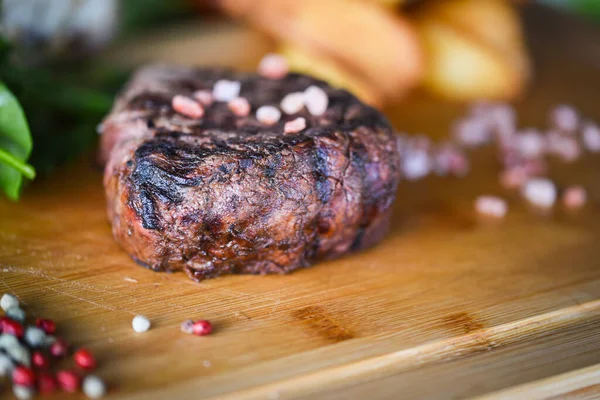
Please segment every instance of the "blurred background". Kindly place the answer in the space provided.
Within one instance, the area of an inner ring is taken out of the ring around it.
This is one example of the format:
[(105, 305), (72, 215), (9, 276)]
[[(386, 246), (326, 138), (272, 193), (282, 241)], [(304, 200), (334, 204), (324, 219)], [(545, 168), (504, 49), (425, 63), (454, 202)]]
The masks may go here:
[[(380, 107), (400, 102), (412, 93), (424, 93), (450, 102), (465, 103), (485, 99), (513, 101), (524, 96), (535, 73), (518, 8), (528, 1), (519, 0), (160, 0), (5, 0), (2, 4), (0, 55), (0, 79), (22, 108), (31, 132), (32, 145), (14, 146), (0, 133), (0, 152), (3, 146), (15, 165), (28, 161), (40, 176), (47, 174), (57, 166), (75, 157), (94, 143), (96, 126), (109, 109), (115, 94), (133, 68), (145, 62), (166, 61), (197, 65), (217, 64), (252, 70), (262, 55), (272, 51), (284, 54), (293, 70), (314, 75), (349, 90), (370, 104)], [(600, 0), (539, 0), (563, 12), (581, 15), (590, 24), (600, 22)], [(0, 187), (4, 181), (0, 160)], [(13, 190), (11, 197), (19, 197)]]

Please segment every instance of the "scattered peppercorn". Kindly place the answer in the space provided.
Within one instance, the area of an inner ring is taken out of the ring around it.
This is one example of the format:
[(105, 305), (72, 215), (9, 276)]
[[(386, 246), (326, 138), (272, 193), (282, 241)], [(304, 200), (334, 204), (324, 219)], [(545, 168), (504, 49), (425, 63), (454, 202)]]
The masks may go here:
[(205, 320), (200, 320), (193, 323), (192, 330), (193, 334), (199, 336), (203, 336), (207, 335), (211, 333), (213, 328), (211, 323), (209, 321)]
[(75, 352), (74, 356), (75, 363), (80, 367), (84, 369), (91, 370), (96, 367), (96, 363), (95, 359), (92, 354), (88, 349), (82, 348)]
[(81, 379), (79, 375), (75, 372), (70, 370), (61, 370), (56, 373), (56, 377), (59, 387), (64, 391), (69, 393), (73, 393), (77, 391), (80, 387)]

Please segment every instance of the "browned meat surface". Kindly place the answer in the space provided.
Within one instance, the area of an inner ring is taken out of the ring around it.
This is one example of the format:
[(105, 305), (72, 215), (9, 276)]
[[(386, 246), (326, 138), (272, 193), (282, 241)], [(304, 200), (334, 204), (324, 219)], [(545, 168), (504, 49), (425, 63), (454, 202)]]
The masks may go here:
[[(379, 112), (361, 103), (349, 93), (303, 75), (291, 74), (280, 80), (272, 80), (253, 75), (215, 69), (192, 69), (168, 66), (151, 66), (140, 70), (128, 85), (103, 123), (101, 157), (106, 164), (104, 181), (108, 205), (108, 214), (116, 240), (140, 264), (157, 271), (185, 270), (192, 279), (199, 280), (229, 273), (284, 273), (372, 245), (385, 235), (399, 178), (398, 157), (394, 136), (388, 122)], [(235, 116), (224, 103), (217, 102), (206, 108), (204, 117), (196, 120), (175, 113), (170, 104), (174, 95), (190, 95), (198, 89), (211, 89), (219, 78), (241, 81), (241, 95), (249, 100), (253, 111), (246, 117)], [(268, 126), (256, 121), (255, 112), (260, 105), (278, 105), (285, 94), (306, 89), (310, 84), (323, 88), (329, 96), (329, 107), (323, 115), (313, 116), (304, 110), (293, 116), (283, 115), (278, 123)], [(306, 118), (307, 126), (302, 132), (283, 134), (284, 123), (300, 116)]]

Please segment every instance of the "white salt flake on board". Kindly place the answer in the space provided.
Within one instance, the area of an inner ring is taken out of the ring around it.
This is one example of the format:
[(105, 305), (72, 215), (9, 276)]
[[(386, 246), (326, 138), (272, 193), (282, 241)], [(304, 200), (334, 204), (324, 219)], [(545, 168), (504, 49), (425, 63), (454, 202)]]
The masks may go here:
[(475, 208), (478, 213), (485, 216), (496, 218), (502, 218), (507, 214), (508, 208), (506, 201), (501, 198), (496, 196), (483, 195), (478, 197), (475, 201)]
[(600, 151), (600, 128), (594, 123), (590, 122), (586, 122), (583, 126), (581, 134), (582, 134), (582, 142), (584, 147), (587, 151), (595, 153)]
[(573, 133), (577, 130), (580, 121), (579, 116), (576, 110), (572, 107), (568, 105), (557, 105), (551, 112), (550, 115), (550, 121), (552, 125), (561, 131), (565, 133)]
[(412, 181), (420, 179), (428, 175), (432, 167), (432, 163), (427, 152), (419, 150), (410, 150), (405, 155), (402, 161), (402, 171), (403, 175), (407, 180)]
[(19, 300), (13, 295), (8, 293), (4, 293), (0, 300), (0, 308), (2, 308), (2, 310), (6, 311), (10, 308), (19, 306)]
[(144, 316), (138, 315), (133, 318), (132, 323), (132, 327), (135, 332), (141, 333), (145, 332), (149, 330), (151, 326), (149, 319)]
[(549, 208), (553, 206), (557, 197), (557, 190), (555, 185), (551, 180), (544, 178), (531, 178), (523, 185), (522, 192), (523, 197), (533, 205), (542, 208)]

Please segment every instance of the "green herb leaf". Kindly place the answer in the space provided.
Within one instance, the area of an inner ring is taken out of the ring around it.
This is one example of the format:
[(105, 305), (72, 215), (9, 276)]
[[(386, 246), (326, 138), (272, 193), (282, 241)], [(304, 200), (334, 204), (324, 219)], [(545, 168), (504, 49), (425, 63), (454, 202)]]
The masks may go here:
[(36, 175), (34, 169), (26, 163), (32, 149), (32, 140), (29, 128), (23, 111), (18, 101), (6, 86), (0, 81), (0, 187), (10, 199), (18, 200), (23, 175), (31, 179)]

